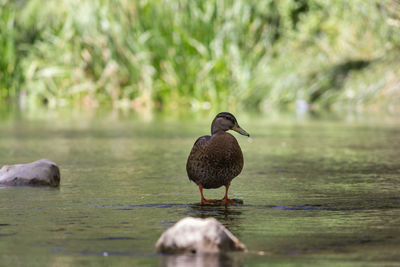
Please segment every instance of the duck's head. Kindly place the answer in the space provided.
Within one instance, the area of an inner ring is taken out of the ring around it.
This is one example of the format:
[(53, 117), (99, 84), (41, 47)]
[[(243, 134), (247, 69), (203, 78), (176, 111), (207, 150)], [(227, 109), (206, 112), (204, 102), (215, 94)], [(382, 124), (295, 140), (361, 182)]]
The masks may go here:
[(220, 131), (225, 131), (232, 130), (237, 132), (243, 135), (250, 137), (250, 135), (244, 130), (240, 127), (236, 119), (233, 114), (226, 112), (220, 112), (214, 119), (211, 126), (211, 133), (214, 134)]

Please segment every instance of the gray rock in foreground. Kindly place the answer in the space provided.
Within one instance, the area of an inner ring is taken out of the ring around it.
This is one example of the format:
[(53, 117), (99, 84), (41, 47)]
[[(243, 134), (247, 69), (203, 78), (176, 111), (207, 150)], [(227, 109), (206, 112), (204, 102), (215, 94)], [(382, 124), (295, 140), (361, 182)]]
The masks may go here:
[(50, 186), (55, 187), (59, 186), (60, 180), (60, 173), (59, 168), (57, 164), (47, 159), (40, 159), (40, 160), (25, 164), (7, 165), (3, 166), (0, 170), (0, 184), (4, 185), (13, 186), (27, 185), (36, 186)]
[(186, 217), (178, 222), (162, 234), (156, 244), (156, 248), (158, 252), (167, 253), (215, 253), (233, 251), (246, 251), (246, 247), (228, 230), (220, 223), (216, 219), (212, 218), (203, 219), (190, 217)]

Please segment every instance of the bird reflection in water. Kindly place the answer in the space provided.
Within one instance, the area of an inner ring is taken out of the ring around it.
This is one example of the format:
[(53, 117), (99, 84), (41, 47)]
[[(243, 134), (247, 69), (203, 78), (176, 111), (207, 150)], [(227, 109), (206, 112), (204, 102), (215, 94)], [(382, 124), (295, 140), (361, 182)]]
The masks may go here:
[(240, 228), (241, 224), (242, 210), (241, 212), (243, 206), (235, 205), (230, 205), (208, 204), (200, 204), (196, 204), (190, 205), (188, 211), (185, 215), (188, 216), (200, 218), (205, 218), (212, 217), (216, 219), (224, 225), (228, 229), (232, 231), (237, 232)]

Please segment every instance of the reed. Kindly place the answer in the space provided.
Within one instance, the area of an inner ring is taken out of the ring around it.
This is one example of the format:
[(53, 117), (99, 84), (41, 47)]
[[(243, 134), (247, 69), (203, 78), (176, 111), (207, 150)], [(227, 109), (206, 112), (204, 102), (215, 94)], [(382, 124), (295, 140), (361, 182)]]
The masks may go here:
[(265, 0), (212, 0), (208, 1), (144, 0), (133, 1), (125, 0), (66, 0), (54, 1), (28, 0), (24, 1), (0, 0), (0, 102), (17, 102), (22, 98), (29, 105), (45, 105), (56, 107), (69, 105), (102, 106), (151, 110), (158, 109), (261, 109), (268, 110), (280, 107), (294, 107), (296, 102), (303, 101), (312, 107), (324, 109), (344, 104), (367, 106), (389, 102), (400, 95), (396, 89), (399, 81), (400, 21), (400, 4), (399, 0), (375, 1), (354, 0), (350, 1), (294, 0), (281, 1)]

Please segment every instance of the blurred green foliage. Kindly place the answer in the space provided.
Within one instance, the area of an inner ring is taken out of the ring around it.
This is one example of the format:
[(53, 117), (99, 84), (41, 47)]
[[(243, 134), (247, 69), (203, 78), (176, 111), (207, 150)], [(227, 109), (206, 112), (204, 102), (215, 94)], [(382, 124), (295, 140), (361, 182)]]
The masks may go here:
[(327, 108), (337, 105), (375, 106), (379, 104), (396, 107), (400, 98), (400, 0), (280, 0), (214, 0), (204, 1), (182, 0), (114, 0), (66, 0), (52, 1), (32, 0), (0, 0), (0, 99), (1, 103), (22, 101), (30, 105), (46, 104), (52, 107), (71, 105), (97, 106), (102, 105), (125, 108), (141, 109), (218, 108), (223, 109), (248, 108), (269, 110), (278, 107), (294, 107), (297, 100), (316, 108)]

